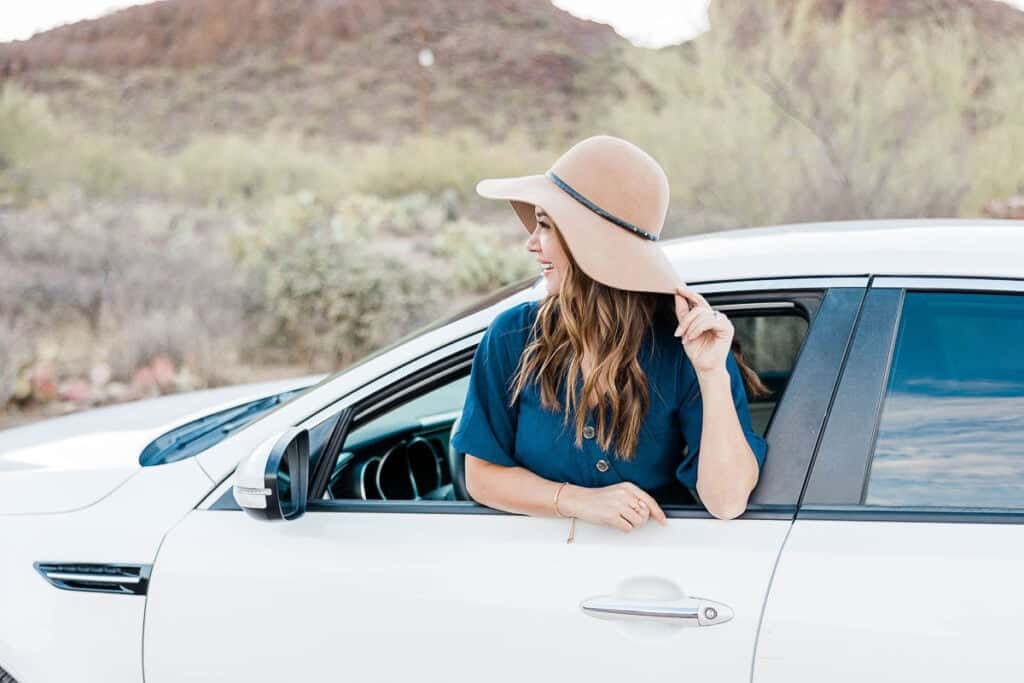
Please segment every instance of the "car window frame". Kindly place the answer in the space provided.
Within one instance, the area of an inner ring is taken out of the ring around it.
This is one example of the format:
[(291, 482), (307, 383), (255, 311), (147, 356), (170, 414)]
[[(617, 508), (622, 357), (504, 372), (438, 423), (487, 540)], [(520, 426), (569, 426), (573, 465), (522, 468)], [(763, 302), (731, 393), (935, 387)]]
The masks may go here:
[[(794, 364), (793, 373), (768, 425), (769, 454), (758, 486), (742, 519), (794, 519), (820, 431), (825, 423), (824, 398), (832, 395), (869, 279), (865, 277), (788, 278), (690, 283), (690, 287), (705, 296), (711, 305), (730, 314), (746, 310), (753, 312), (799, 308), (808, 321), (808, 329)], [(327, 420), (336, 420), (341, 409), (354, 411), (350, 430), (395, 406), (402, 397), (439, 385), (438, 371), (453, 379), (462, 368), (468, 369), (474, 350), (484, 334), (484, 327), (426, 355), (412, 367), (404, 367), (368, 385), (354, 395), (309, 417), (301, 426), (312, 430)], [(473, 501), (393, 501), (345, 499), (311, 499), (307, 503), (307, 513), (336, 512), (376, 512), (442, 514), (514, 514), (485, 507)], [(712, 518), (704, 508), (670, 506), (665, 513), (674, 518)], [(238, 509), (229, 486), (209, 509)]]
[(865, 505), (864, 499), (874, 455), (904, 302), (908, 292), (1000, 293), (1024, 295), (1024, 279), (1011, 278), (928, 276), (877, 276), (872, 278), (850, 350), (811, 469), (806, 490), (800, 501), (798, 519), (837, 520), (995, 523), (1024, 523), (1024, 509), (944, 506), (889, 506)]

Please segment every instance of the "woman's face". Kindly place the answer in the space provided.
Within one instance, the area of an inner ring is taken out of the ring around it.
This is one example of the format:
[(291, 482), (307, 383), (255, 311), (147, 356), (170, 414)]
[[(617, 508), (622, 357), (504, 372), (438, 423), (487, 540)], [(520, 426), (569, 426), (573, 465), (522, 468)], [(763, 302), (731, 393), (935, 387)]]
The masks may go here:
[(558, 291), (563, 273), (565, 273), (568, 265), (568, 256), (562, 248), (553, 228), (554, 224), (550, 217), (539, 207), (535, 207), (536, 228), (531, 234), (527, 241), (527, 249), (536, 255), (537, 260), (542, 266), (548, 292), (552, 295)]

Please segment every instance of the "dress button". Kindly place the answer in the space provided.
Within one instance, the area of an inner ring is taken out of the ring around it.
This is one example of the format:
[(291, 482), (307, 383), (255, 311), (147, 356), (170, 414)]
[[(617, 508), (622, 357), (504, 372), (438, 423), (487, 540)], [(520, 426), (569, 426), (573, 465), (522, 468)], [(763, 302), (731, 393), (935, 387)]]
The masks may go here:
[(595, 431), (592, 425), (585, 425), (582, 432), (584, 438), (588, 439), (592, 439), (595, 435)]
[(602, 473), (607, 471), (609, 467), (608, 461), (601, 459), (596, 462), (596, 469)]

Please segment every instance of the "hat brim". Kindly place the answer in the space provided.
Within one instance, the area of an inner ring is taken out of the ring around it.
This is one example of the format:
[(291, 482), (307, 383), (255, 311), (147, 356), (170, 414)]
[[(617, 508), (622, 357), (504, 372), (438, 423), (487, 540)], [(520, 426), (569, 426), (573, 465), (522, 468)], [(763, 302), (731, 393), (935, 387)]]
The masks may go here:
[(509, 200), (528, 233), (532, 233), (535, 228), (534, 206), (539, 206), (550, 216), (557, 226), (578, 265), (592, 279), (618, 289), (673, 294), (677, 288), (685, 284), (658, 243), (644, 238), (598, 215), (568, 195), (543, 174), (510, 178), (485, 179), (479, 182), (475, 190), (481, 197)]

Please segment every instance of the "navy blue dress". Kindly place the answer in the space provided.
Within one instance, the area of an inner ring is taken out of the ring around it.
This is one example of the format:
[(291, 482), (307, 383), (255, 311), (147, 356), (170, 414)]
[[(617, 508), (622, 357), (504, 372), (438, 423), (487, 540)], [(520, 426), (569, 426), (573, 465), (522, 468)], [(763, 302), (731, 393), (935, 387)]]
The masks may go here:
[[(650, 398), (649, 409), (641, 425), (637, 449), (630, 462), (615, 458), (613, 450), (602, 450), (596, 440), (596, 410), (588, 408), (582, 450), (576, 447), (574, 421), (562, 427), (563, 414), (542, 408), (537, 383), (526, 385), (513, 407), (507, 405), (518, 360), (529, 339), (529, 333), (541, 302), (531, 301), (515, 305), (499, 314), (490, 324), (475, 352), (467, 394), (453, 445), (459, 451), (499, 465), (522, 466), (547, 479), (595, 488), (629, 480), (646, 491), (678, 489), (678, 482), (695, 491), (702, 422), (702, 403), (697, 375), (674, 330), (678, 321), (660, 320), (647, 331), (639, 353), (640, 363), (646, 374)], [(752, 429), (746, 393), (738, 365), (731, 351), (726, 360), (734, 403), (740, 423), (760, 467), (766, 458), (767, 442)], [(577, 393), (582, 389), (582, 380), (577, 380)]]

